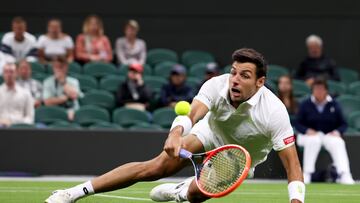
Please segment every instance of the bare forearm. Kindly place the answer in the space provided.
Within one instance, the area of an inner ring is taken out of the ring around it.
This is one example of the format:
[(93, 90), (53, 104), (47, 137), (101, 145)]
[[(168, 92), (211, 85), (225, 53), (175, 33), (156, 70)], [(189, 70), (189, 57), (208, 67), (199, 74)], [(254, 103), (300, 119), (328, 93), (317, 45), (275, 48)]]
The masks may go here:
[(45, 105), (50, 106), (62, 104), (66, 102), (67, 101), (67, 97), (66, 96), (63, 96), (59, 97), (55, 97), (49, 98), (45, 100), (44, 101)]

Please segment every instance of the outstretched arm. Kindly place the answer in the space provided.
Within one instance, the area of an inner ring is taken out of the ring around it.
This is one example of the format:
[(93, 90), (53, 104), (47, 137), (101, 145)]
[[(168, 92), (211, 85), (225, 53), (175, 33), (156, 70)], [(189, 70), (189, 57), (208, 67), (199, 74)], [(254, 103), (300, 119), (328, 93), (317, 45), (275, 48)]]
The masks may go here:
[(291, 203), (297, 203), (304, 202), (305, 192), (305, 186), (303, 182), (303, 176), (296, 149), (295, 145), (286, 148), (278, 152), (278, 154), (281, 160), (286, 171), (289, 185), (288, 186), (289, 194)]

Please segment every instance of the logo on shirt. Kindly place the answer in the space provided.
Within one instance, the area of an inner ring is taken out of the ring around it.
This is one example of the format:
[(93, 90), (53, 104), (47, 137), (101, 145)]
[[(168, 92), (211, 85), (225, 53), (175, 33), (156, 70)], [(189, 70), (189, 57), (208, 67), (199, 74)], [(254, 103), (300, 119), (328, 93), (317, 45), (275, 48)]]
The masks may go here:
[(284, 144), (287, 145), (294, 142), (295, 140), (295, 136), (293, 135), (284, 139), (283, 140)]

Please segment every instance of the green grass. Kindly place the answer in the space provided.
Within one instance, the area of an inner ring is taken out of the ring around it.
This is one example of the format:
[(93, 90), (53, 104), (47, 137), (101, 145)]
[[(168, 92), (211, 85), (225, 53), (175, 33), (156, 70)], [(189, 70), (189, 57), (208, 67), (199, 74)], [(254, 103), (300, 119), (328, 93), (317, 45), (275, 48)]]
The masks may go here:
[[(0, 203), (38, 203), (43, 202), (53, 190), (72, 186), (78, 183), (73, 182), (35, 182), (27, 181), (23, 182), (17, 181), (0, 181)], [(211, 200), (207, 202), (220, 203), (250, 203), (261, 203), (265, 202), (270, 203), (288, 203), (287, 185), (283, 183), (245, 183), (238, 188), (238, 189), (228, 196), (223, 198)], [(360, 203), (360, 184), (349, 186), (334, 184), (312, 184), (307, 186), (306, 203)], [(161, 183), (140, 183), (126, 189), (102, 194), (106, 196), (92, 196), (81, 200), (79, 203), (131, 203), (150, 202), (148, 194), (152, 187), (153, 187)], [(124, 197), (145, 198), (141, 200), (119, 199)]]

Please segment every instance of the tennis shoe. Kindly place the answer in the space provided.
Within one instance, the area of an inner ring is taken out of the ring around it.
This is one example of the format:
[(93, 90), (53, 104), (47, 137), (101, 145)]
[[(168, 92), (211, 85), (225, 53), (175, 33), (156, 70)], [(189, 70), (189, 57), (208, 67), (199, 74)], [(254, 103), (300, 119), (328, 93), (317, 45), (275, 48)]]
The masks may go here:
[(191, 177), (179, 183), (167, 183), (159, 185), (152, 189), (150, 193), (150, 197), (153, 201), (160, 202), (174, 201), (178, 202), (182, 202), (187, 201), (187, 199), (181, 196), (180, 193), (181, 191), (185, 190), (187, 191), (194, 177)]
[(74, 203), (75, 201), (73, 197), (72, 197), (70, 193), (69, 193), (65, 190), (57, 190), (53, 192), (52, 195), (45, 200), (45, 203)]

